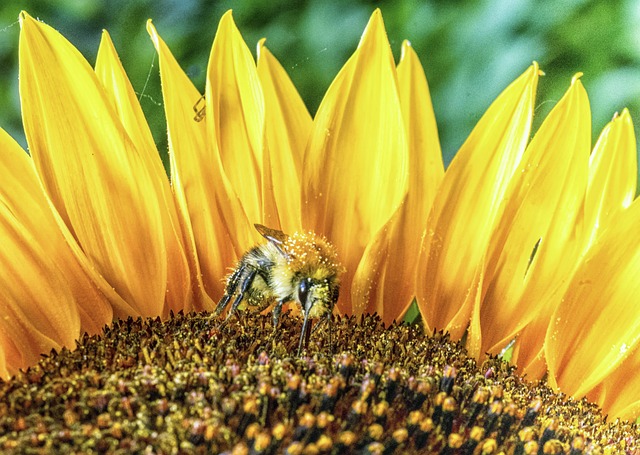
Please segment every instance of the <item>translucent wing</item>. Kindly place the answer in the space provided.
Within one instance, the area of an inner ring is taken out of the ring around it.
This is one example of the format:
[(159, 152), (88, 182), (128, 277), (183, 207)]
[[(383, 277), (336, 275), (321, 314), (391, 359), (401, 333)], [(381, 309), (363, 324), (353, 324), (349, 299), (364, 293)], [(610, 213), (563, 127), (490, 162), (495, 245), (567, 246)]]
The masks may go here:
[(260, 224), (254, 224), (254, 226), (259, 233), (275, 246), (276, 246), (281, 253), (285, 256), (288, 256), (281, 247), (284, 243), (288, 237), (288, 235), (278, 230), (272, 229)]

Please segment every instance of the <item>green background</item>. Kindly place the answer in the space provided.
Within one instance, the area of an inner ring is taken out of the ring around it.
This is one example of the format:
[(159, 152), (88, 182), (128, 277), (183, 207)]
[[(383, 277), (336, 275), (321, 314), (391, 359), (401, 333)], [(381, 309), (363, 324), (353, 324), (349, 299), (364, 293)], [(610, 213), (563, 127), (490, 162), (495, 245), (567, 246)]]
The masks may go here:
[(102, 28), (109, 31), (143, 106), (160, 150), (166, 151), (166, 133), (155, 51), (145, 29), (146, 18), (152, 18), (159, 32), (197, 86), (203, 90), (207, 60), (219, 18), (228, 9), (234, 9), (234, 18), (246, 42), (253, 51), (258, 40), (266, 36), (268, 46), (284, 66), (298, 88), (310, 111), (314, 113), (332, 79), (354, 49), (372, 11), (381, 8), (393, 51), (398, 59), (402, 39), (409, 39), (421, 58), (430, 84), (445, 158), (448, 162), (493, 99), (536, 59), (547, 74), (540, 82), (536, 113), (537, 125), (567, 88), (574, 73), (584, 71), (583, 82), (590, 96), (595, 137), (615, 112), (628, 106), (636, 124), (640, 121), (640, 1), (550, 1), (518, 0), (462, 1), (281, 1), (224, 1), (212, 2), (192, 0), (94, 1), (21, 1), (5, 0), (0, 7), (0, 125), (26, 147), (20, 119), (17, 75), (19, 26), (16, 17), (22, 8), (60, 31), (94, 64)]

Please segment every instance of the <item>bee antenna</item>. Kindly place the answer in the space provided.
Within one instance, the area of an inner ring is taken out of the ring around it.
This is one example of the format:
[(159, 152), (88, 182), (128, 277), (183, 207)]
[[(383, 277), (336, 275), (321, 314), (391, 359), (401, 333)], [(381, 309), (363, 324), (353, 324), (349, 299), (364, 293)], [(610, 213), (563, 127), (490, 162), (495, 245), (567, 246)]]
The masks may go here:
[(308, 329), (308, 325), (309, 319), (308, 312), (305, 312), (302, 329), (299, 342), (298, 351), (298, 356), (299, 358), (301, 352), (304, 338)]

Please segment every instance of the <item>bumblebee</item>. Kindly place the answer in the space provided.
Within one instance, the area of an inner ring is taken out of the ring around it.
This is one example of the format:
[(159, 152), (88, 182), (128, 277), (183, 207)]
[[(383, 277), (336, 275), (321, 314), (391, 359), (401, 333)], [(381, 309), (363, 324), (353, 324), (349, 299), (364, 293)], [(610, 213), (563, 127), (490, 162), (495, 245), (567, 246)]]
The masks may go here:
[(256, 223), (255, 228), (267, 241), (254, 247), (243, 255), (233, 272), (227, 277), (225, 291), (215, 310), (215, 315), (220, 315), (233, 299), (227, 318), (235, 312), (242, 301), (260, 311), (273, 304), (272, 316), (274, 328), (277, 327), (283, 304), (293, 301), (300, 305), (303, 316), (303, 325), (298, 347), (299, 356), (309, 325), (310, 319), (326, 317), (329, 322), (339, 294), (340, 277), (344, 270), (338, 259), (335, 247), (324, 238), (311, 232), (299, 232), (290, 236), (278, 230), (268, 228)]

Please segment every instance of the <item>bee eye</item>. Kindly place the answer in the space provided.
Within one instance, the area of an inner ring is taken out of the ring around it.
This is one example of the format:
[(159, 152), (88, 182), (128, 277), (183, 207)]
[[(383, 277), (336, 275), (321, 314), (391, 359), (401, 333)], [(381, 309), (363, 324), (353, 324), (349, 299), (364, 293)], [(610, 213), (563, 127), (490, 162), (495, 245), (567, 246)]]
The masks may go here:
[(306, 278), (302, 280), (299, 282), (298, 293), (299, 300), (302, 306), (304, 307), (306, 306), (306, 302), (308, 295), (309, 290), (311, 286), (310, 278)]

